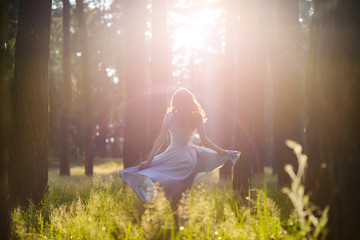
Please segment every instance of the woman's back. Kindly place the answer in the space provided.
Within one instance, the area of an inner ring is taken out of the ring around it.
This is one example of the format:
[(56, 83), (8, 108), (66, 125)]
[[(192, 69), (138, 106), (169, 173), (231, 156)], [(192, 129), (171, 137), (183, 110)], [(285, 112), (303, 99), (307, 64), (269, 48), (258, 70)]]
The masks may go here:
[(177, 121), (176, 113), (172, 112), (169, 112), (169, 118), (170, 126), (169, 126), (171, 137), (171, 143), (174, 144), (174, 143), (186, 146), (187, 145), (192, 144), (192, 140), (196, 131), (196, 127), (191, 128), (187, 127), (183, 127), (179, 126), (178, 119)]

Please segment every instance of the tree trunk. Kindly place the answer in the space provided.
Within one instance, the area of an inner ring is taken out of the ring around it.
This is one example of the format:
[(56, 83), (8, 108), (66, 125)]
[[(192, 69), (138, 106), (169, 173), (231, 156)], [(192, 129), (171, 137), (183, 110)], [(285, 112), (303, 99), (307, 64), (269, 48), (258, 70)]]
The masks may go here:
[(92, 82), (90, 71), (91, 71), (89, 61), (87, 33), (87, 29), (86, 25), (83, 0), (76, 0), (76, 8), (78, 20), (79, 28), (78, 30), (79, 32), (81, 46), (82, 72), (82, 85), (81, 92), (85, 109), (84, 110), (84, 134), (85, 166), (85, 175), (89, 176), (93, 175), (94, 141), (93, 123), (92, 106), (91, 100)]
[(251, 173), (251, 162), (249, 161), (249, 157), (247, 153), (248, 152), (242, 152), (240, 159), (237, 162), (234, 168), (233, 187), (234, 190), (238, 192), (244, 197), (248, 196), (249, 191), (250, 187), (252, 171)]
[(16, 40), (14, 81), (13, 86), (13, 96), (12, 129), (10, 149), (9, 180), (9, 190), (11, 203), (19, 203), (24, 205), (28, 205), (28, 200), (32, 200), (35, 205), (39, 204), (44, 197), (47, 191), (48, 169), (47, 155), (48, 151), (48, 117), (49, 111), (48, 68), (50, 29), (51, 1), (37, 0), (24, 0), (20, 2), (19, 9), (18, 28)]
[(266, 60), (268, 48), (267, 41), (268, 43), (267, 35), (268, 37), (269, 25), (268, 23), (270, 14), (272, 10), (269, 6), (270, 2), (265, 0), (255, 3), (254, 16), (255, 20), (254, 29), (255, 34), (254, 39), (255, 48), (254, 59), (254, 74), (252, 86), (253, 88), (253, 92), (254, 110), (253, 114), (254, 126), (253, 131), (254, 140), (256, 144), (256, 156), (257, 156), (254, 168), (257, 174), (263, 174), (266, 156), (266, 133), (265, 118), (266, 120), (265, 111), (266, 77)]
[(62, 99), (62, 103), (61, 130), (61, 140), (60, 161), (59, 168), (60, 172), (60, 176), (66, 175), (70, 175), (69, 145), (69, 121), (72, 98), (71, 94), (72, 88), (71, 83), (70, 60), (70, 10), (71, 6), (70, 5), (69, 0), (63, 0), (63, 78)]
[(2, 216), (0, 220), (0, 239), (10, 239), (10, 217), (8, 209), (7, 194), (6, 195), (9, 157), (8, 151), (9, 145), (8, 145), (10, 133), (10, 112), (11, 108), (10, 95), (10, 88), (7, 73), (9, 66), (8, 52), (8, 48), (3, 46), (8, 43), (8, 21), (6, 12), (5, 1), (1, 0), (0, 4), (0, 64), (0, 124), (0, 189), (3, 189), (0, 192), (0, 216)]
[(306, 177), (306, 188), (311, 194), (311, 200), (322, 207), (330, 204), (329, 221), (330, 234), (327, 239), (359, 239), (359, 221), (360, 209), (358, 188), (360, 184), (359, 176), (360, 164), (359, 158), (360, 154), (360, 116), (359, 112), (360, 106), (360, 70), (359, 66), (360, 58), (360, 50), (359, 46), (360, 38), (360, 20), (359, 16), (360, 1), (355, 0), (351, 1), (340, 1), (335, 4), (330, 5), (326, 2), (314, 1), (314, 15), (310, 35), (310, 45), (306, 84), (306, 94), (308, 121), (306, 133), (306, 152), (309, 158), (309, 166)]
[(164, 114), (165, 114), (167, 105), (166, 100), (167, 100), (168, 84), (167, 80), (168, 76), (169, 59), (168, 52), (167, 15), (167, 1), (163, 0), (155, 0), (152, 4), (152, 34), (151, 57), (151, 91), (149, 113), (149, 147), (151, 147), (160, 131)]
[(301, 114), (303, 102), (302, 95), (303, 84), (300, 69), (300, 48), (299, 12), (299, 1), (278, 1), (276, 7), (278, 14), (276, 35), (274, 40), (275, 50), (272, 54), (276, 71), (274, 81), (274, 88), (275, 102), (274, 106), (275, 112), (275, 166), (278, 177), (278, 182), (279, 186), (290, 184), (291, 180), (287, 173), (283, 170), (286, 164), (290, 164), (297, 170), (297, 160), (291, 149), (285, 145), (285, 140), (290, 139), (296, 141), (302, 144), (301, 140), (302, 120), (302, 114)]
[(132, 167), (138, 164), (141, 160), (145, 160), (145, 156), (144, 152), (146, 141), (146, 100), (145, 75), (144, 71), (145, 65), (145, 25), (146, 1), (143, 0), (139, 1), (127, 1), (127, 21), (126, 31), (127, 45), (126, 92), (126, 100), (124, 142), (124, 168)]
[[(233, 149), (234, 147), (233, 140), (234, 124), (236, 120), (234, 116), (236, 111), (235, 105), (233, 104), (234, 100), (233, 97), (236, 93), (235, 55), (236, 47), (236, 29), (237, 19), (236, 10), (234, 7), (235, 1), (228, 1), (225, 7), (227, 11), (226, 22), (226, 46), (224, 56), (224, 61), (222, 69), (223, 72), (222, 77), (222, 81), (219, 81), (220, 84), (219, 89), (221, 92), (221, 98), (220, 103), (222, 112), (221, 113), (221, 117), (219, 127), (221, 129), (220, 134), (220, 142), (223, 148), (228, 149)], [(232, 165), (230, 161), (227, 161), (224, 166), (220, 168), (220, 179), (225, 180), (231, 180), (232, 176)]]
[[(256, 149), (254, 138), (254, 121), (253, 117), (255, 112), (253, 97), (255, 93), (253, 86), (254, 76), (254, 59), (255, 51), (254, 40), (255, 38), (253, 28), (254, 30), (255, 19), (254, 15), (255, 9), (253, 1), (243, 0), (239, 5), (239, 30), (237, 44), (238, 45), (236, 55), (236, 64), (238, 72), (237, 101), (236, 149), (240, 150), (242, 154), (239, 161), (246, 161), (250, 164), (249, 173), (251, 176), (259, 160)], [(235, 166), (234, 170), (233, 185), (235, 189), (239, 189), (240, 185), (245, 186), (247, 182), (243, 183), (238, 181), (243, 178), (243, 173), (241, 168)]]

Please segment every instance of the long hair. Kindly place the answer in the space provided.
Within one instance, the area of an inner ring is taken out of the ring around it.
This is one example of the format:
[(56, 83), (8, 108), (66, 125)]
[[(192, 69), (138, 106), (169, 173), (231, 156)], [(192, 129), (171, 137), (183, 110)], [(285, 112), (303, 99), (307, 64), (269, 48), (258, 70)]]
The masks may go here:
[(201, 123), (206, 122), (205, 112), (197, 101), (194, 96), (190, 91), (185, 88), (179, 88), (173, 95), (171, 99), (170, 105), (167, 112), (173, 112), (175, 115), (179, 125), (181, 127), (193, 128), (198, 126)]

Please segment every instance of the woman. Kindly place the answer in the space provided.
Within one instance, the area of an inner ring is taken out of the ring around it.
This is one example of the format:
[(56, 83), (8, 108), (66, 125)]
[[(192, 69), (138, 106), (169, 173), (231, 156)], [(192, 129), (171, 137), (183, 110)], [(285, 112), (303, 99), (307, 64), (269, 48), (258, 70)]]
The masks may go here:
[[(138, 166), (125, 169), (120, 171), (120, 176), (134, 191), (140, 199), (146, 203), (152, 203), (157, 193), (154, 184), (158, 182), (166, 197), (170, 202), (173, 210), (176, 210), (183, 193), (190, 188), (194, 182), (214, 169), (222, 166), (227, 160), (231, 160), (234, 165), (240, 156), (240, 152), (224, 150), (212, 142), (207, 136), (204, 125), (206, 120), (204, 111), (196, 100), (191, 92), (184, 88), (180, 88), (173, 95), (167, 112), (165, 115), (160, 132), (149, 154), (147, 159)], [(171, 135), (171, 142), (167, 149), (162, 153), (156, 156), (164, 142), (169, 130)], [(193, 145), (192, 140), (197, 129), (204, 147)]]

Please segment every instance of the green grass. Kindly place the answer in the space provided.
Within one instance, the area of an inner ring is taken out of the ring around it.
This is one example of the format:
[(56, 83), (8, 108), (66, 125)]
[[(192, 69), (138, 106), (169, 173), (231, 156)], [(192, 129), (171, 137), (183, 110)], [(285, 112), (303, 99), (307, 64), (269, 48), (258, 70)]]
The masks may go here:
[(118, 175), (118, 170), (123, 168), (119, 161), (100, 161), (94, 168), (94, 177), (86, 177), (82, 166), (72, 166), (71, 171), (72, 177), (59, 177), (57, 168), (49, 171), (49, 193), (41, 208), (30, 207), (26, 209), (17, 208), (12, 211), (12, 235), (14, 239), (298, 239), (302, 238), (296, 219), (291, 216), (292, 206), (286, 195), (276, 188), (276, 178), (267, 170), (263, 177), (256, 177), (252, 183), (252, 188), (247, 199), (242, 198), (233, 192), (230, 183), (218, 182), (216, 171), (195, 184), (189, 194), (188, 203), (180, 206), (179, 215), (184, 220), (180, 229), (175, 229), (172, 212), (168, 202), (163, 196), (159, 196), (153, 204), (143, 204), (137, 197), (130, 188), (123, 183)]

